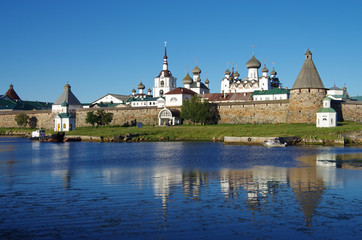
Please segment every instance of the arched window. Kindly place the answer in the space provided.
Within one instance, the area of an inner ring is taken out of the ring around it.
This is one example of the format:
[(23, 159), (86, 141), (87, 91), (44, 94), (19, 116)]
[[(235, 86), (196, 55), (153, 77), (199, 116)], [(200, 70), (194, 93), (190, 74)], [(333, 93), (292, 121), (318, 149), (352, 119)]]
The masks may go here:
[(163, 94), (163, 90), (160, 90), (159, 93), (161, 97)]
[(160, 83), (161, 87), (164, 87), (164, 82), (163, 79)]

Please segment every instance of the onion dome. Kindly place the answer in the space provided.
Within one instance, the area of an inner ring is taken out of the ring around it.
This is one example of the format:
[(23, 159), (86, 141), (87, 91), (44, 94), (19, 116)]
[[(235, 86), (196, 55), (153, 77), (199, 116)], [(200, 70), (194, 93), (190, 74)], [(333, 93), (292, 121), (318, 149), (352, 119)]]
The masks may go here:
[(193, 74), (200, 74), (201, 72), (200, 68), (197, 66), (195, 66), (195, 67), (192, 71)]
[(145, 87), (142, 83), (141, 81), (140, 84), (136, 87), (139, 89), (145, 89)]
[(149, 94), (151, 91), (150, 87), (147, 91)]
[(264, 69), (263, 67), (262, 72), (268, 72), (269, 71), (267, 67), (266, 68), (266, 64), (264, 64)]
[(249, 70), (249, 68), (259, 68), (261, 67), (261, 63), (255, 58), (254, 53), (252, 57), (246, 64), (246, 66)]
[(205, 84), (209, 84), (209, 80), (207, 78), (205, 81)]
[(135, 93), (137, 91), (134, 89), (132, 89), (132, 93)]
[(227, 68), (226, 72), (225, 70), (225, 75), (230, 75), (231, 73), (229, 69)]
[(238, 78), (240, 75), (237, 70), (234, 74), (234, 77)]
[(191, 84), (193, 81), (189, 74), (187, 72), (187, 74), (182, 81), (184, 85), (187, 84)]
[(273, 75), (276, 75), (277, 73), (274, 68), (273, 66), (273, 69), (271, 73), (269, 74)]

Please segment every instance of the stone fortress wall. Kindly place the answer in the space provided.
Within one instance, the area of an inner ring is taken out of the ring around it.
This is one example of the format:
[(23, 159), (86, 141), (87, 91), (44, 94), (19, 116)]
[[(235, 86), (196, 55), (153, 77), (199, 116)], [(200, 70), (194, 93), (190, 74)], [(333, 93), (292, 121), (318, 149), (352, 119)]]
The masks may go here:
[[(293, 97), (289, 100), (245, 102), (221, 103), (216, 104), (220, 118), (218, 124), (236, 124), (261, 123), (265, 124), (272, 123), (315, 123), (316, 119), (316, 112), (320, 107), (320, 105), (317, 107), (312, 104), (308, 108), (308, 104), (300, 104), (300, 108), (296, 102), (293, 106)], [(146, 125), (158, 125), (158, 113), (162, 109), (149, 107), (143, 108), (103, 108), (106, 112), (110, 112), (114, 114), (113, 120), (110, 125), (121, 125), (136, 119), (138, 123), (141, 122)], [(0, 111), (0, 128), (11, 128), (18, 127), (14, 118), (18, 113), (24, 113), (31, 117), (37, 117), (38, 126), (48, 129), (54, 129), (54, 114), (49, 110), (38, 110), (36, 111)], [(342, 120), (347, 121), (362, 122), (362, 102), (345, 102), (336, 107), (337, 113), (342, 115)], [(76, 118), (76, 127), (91, 126), (85, 123), (86, 114), (90, 111), (95, 111), (98, 109), (80, 109), (75, 112)]]

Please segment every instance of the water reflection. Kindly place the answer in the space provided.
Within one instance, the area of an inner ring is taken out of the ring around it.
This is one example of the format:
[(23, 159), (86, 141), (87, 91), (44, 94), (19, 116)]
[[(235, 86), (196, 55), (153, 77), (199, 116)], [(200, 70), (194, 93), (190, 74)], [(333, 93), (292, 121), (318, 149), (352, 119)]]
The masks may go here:
[[(362, 217), (356, 211), (362, 202), (356, 189), (360, 189), (362, 180), (361, 166), (358, 160), (362, 159), (361, 149), (351, 148), (290, 147), (281, 149), (267, 149), (256, 146), (228, 146), (212, 143), (148, 143), (114, 144), (88, 143), (43, 144), (21, 141), (12, 143), (0, 143), (0, 159), (0, 204), (7, 207), (0, 208), (1, 218), (0, 237), (9, 233), (6, 229), (17, 228), (30, 230), (37, 240), (58, 232), (62, 238), (85, 238), (89, 237), (102, 238), (111, 232), (122, 238), (154, 238), (156, 231), (159, 238), (170, 238), (176, 234), (182, 238), (233, 238), (237, 237), (250, 238), (276, 238), (283, 232), (285, 238), (296, 237), (334, 238), (333, 228), (342, 220), (346, 221), (343, 228), (344, 236), (353, 237)], [(73, 224), (77, 223), (77, 230), (70, 230)]]

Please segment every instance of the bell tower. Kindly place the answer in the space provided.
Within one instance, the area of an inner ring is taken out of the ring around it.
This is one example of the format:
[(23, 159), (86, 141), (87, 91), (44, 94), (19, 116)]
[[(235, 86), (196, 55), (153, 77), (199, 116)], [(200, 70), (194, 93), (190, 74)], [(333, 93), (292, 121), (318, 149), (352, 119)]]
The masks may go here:
[(167, 55), (167, 51), (166, 47), (167, 43), (165, 40), (165, 47), (163, 61), (163, 67), (160, 73), (157, 77), (154, 78), (154, 84), (153, 93), (154, 93), (153, 97), (160, 97), (164, 95), (166, 93), (176, 88), (176, 78), (172, 76), (171, 72), (168, 69), (168, 63), (167, 59), (168, 59)]

